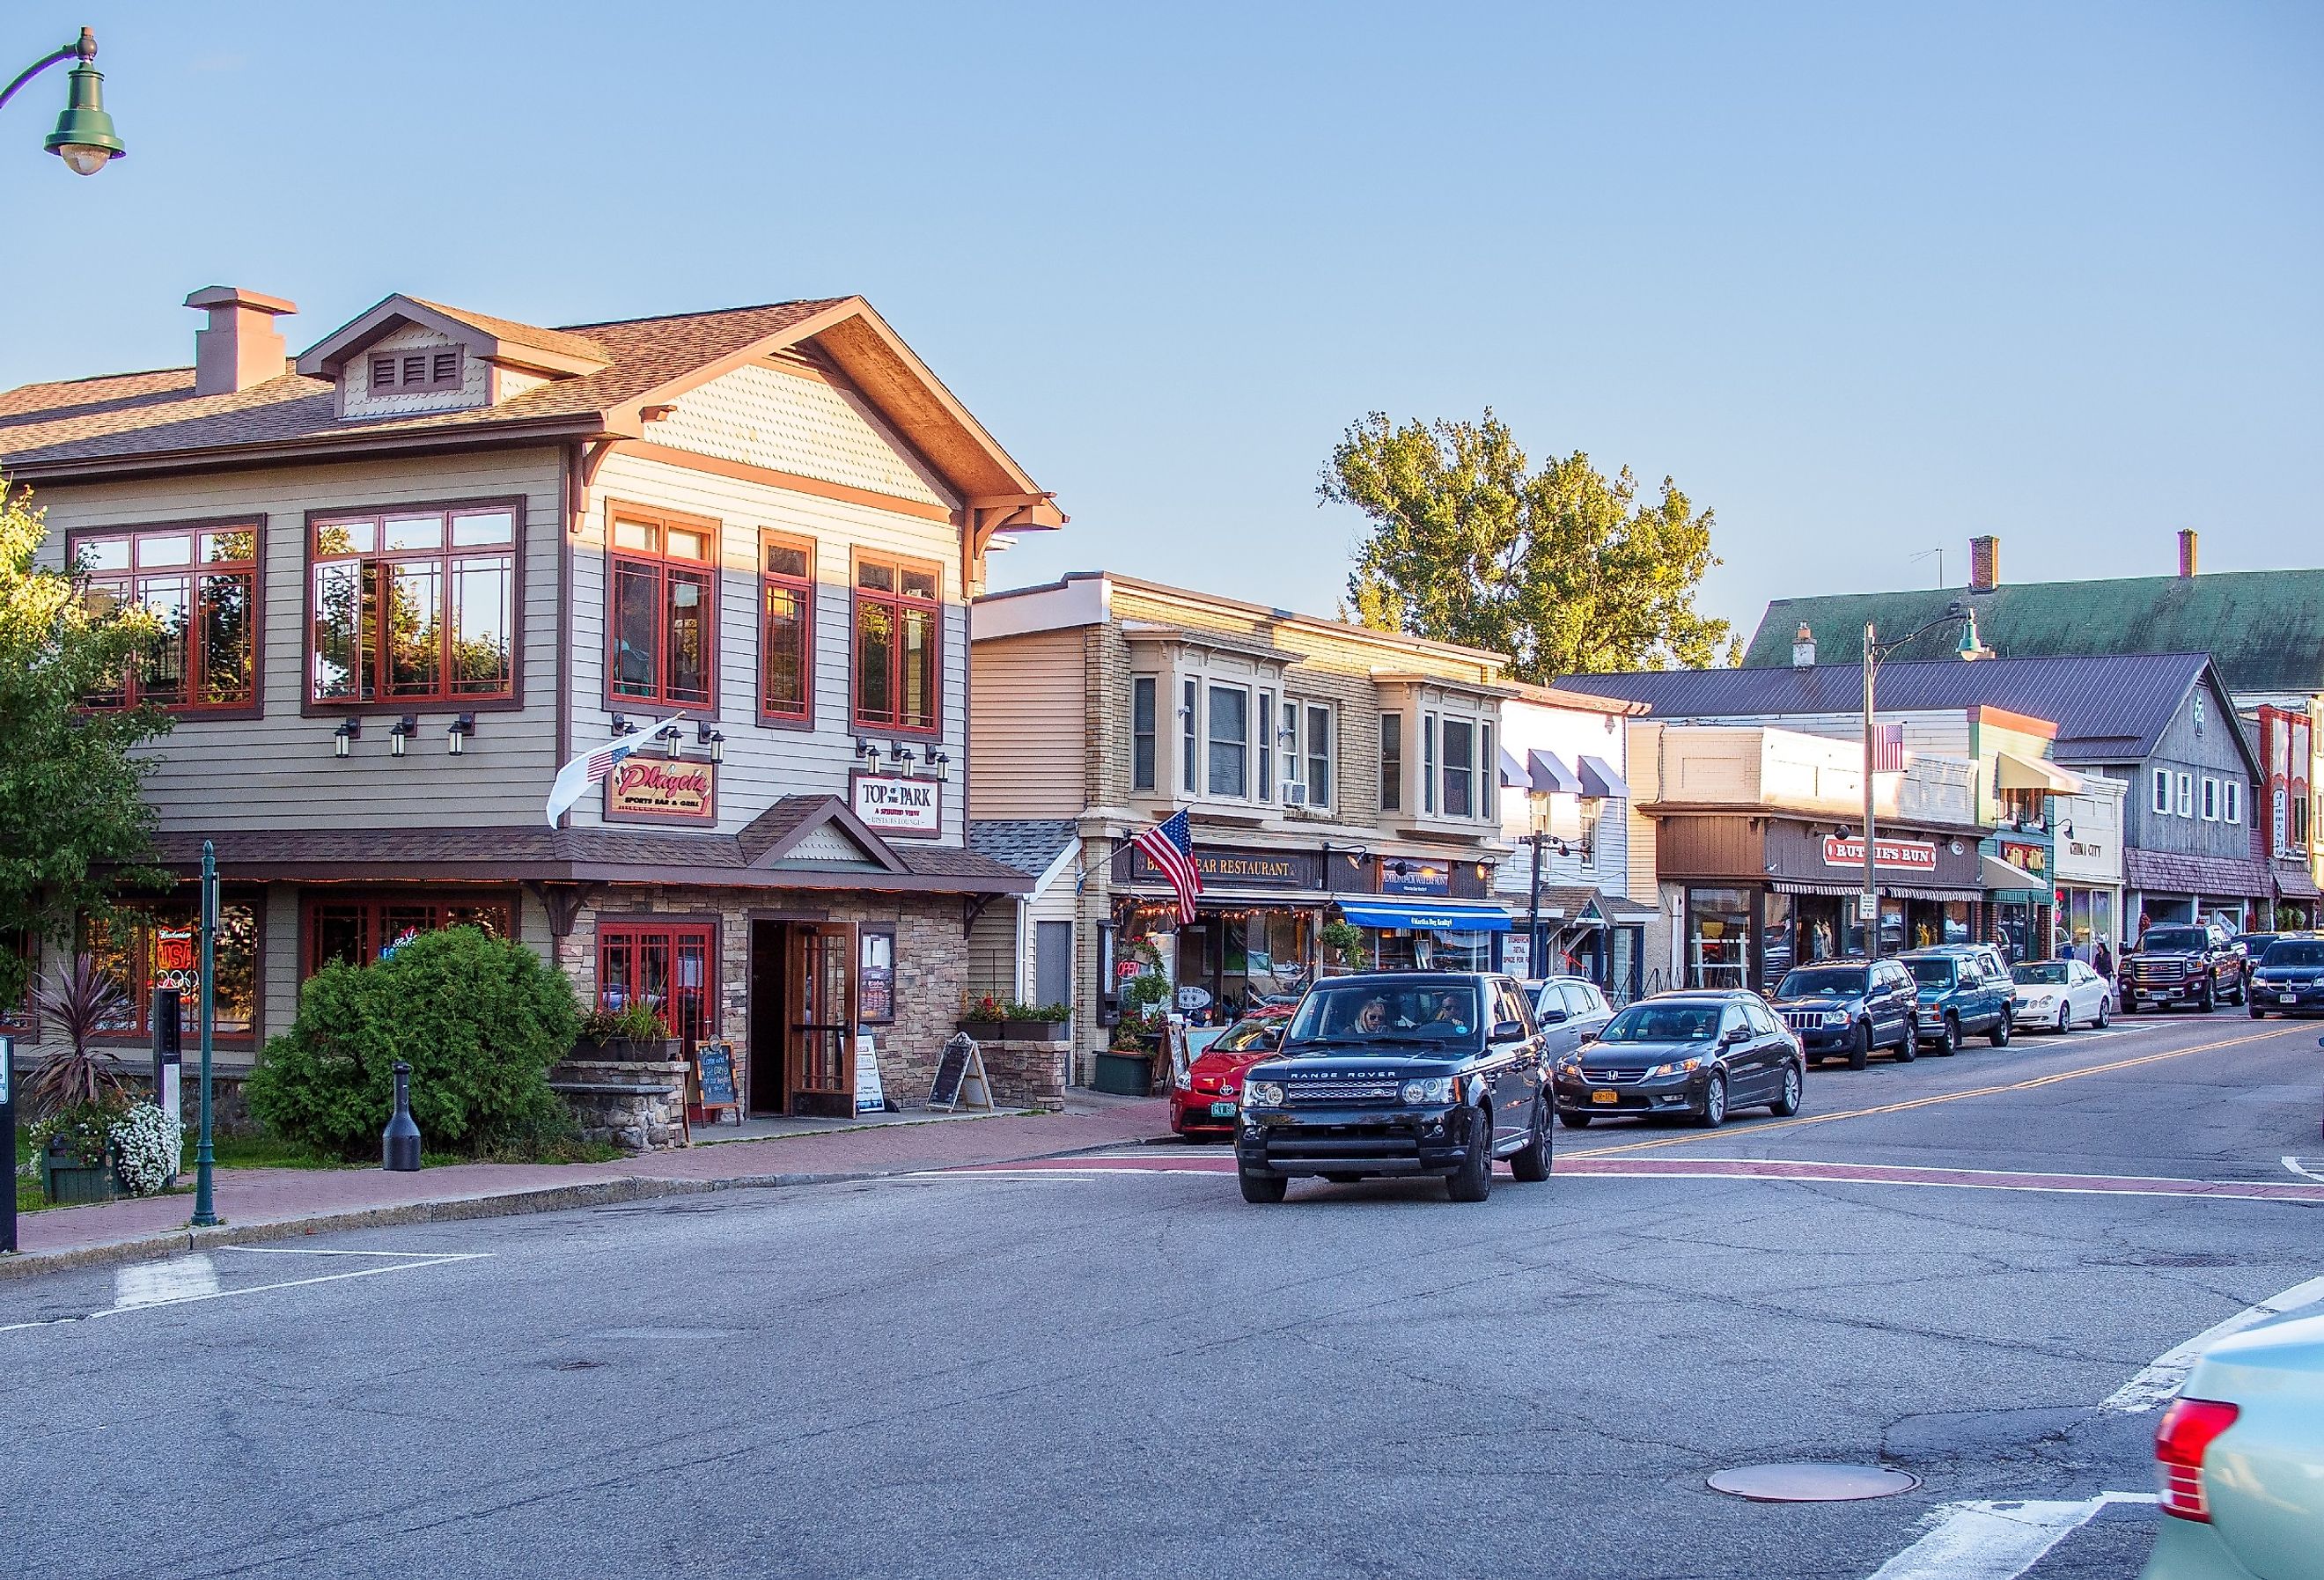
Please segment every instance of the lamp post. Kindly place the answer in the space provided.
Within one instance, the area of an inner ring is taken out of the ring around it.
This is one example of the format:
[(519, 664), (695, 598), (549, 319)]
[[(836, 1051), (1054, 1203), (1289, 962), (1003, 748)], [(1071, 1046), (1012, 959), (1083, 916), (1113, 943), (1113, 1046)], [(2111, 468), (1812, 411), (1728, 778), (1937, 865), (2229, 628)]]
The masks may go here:
[(219, 1222), (214, 1206), (213, 1086), (213, 1045), (215, 1017), (214, 975), (216, 934), (219, 920), (218, 885), (213, 842), (206, 839), (203, 850), (199, 931), (199, 1125), (196, 1163), (196, 1198), (190, 1223), (195, 1227), (216, 1226)]
[(1879, 639), (1875, 623), (1868, 621), (1863, 633), (1862, 688), (1863, 692), (1862, 750), (1863, 827), (1863, 886), (1858, 906), (1859, 919), (1865, 929), (1867, 959), (1877, 960), (1880, 953), (1879, 915), (1876, 877), (1877, 837), (1874, 772), (1875, 750), (1876, 679), (1878, 666), (1888, 655), (1932, 631), (1955, 621), (1963, 623), (1957, 655), (1965, 661), (1991, 656), (1991, 651), (1978, 642), (1974, 612), (1962, 601), (1950, 602), (1944, 614), (1904, 636), (1884, 642)]
[(78, 62), (69, 74), (68, 104), (42, 146), (61, 158), (69, 169), (78, 175), (93, 175), (126, 152), (102, 100), (102, 75), (92, 63), (98, 48), (91, 29), (83, 26), (77, 40), (32, 63), (0, 90), (0, 107), (32, 78), (50, 66), (76, 58)]
[(1528, 975), (1537, 979), (1547, 975), (1541, 963), (1540, 909), (1544, 853), (1550, 825), (1551, 806), (1549, 792), (1530, 789), (1527, 793), (1529, 828), (1526, 841), (1531, 846), (1527, 939)]

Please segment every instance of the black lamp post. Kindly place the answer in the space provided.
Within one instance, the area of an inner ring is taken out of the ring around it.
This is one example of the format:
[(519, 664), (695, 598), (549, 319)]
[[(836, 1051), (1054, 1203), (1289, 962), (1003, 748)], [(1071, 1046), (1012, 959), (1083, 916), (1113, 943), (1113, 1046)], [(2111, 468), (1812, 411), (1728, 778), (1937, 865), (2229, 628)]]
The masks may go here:
[(102, 75), (91, 63), (98, 50), (91, 28), (82, 27), (78, 40), (32, 63), (0, 90), (0, 107), (32, 79), (50, 66), (76, 58), (78, 62), (69, 74), (68, 104), (42, 146), (60, 157), (74, 174), (93, 175), (126, 151), (102, 101)]
[(1859, 919), (1865, 926), (1867, 959), (1878, 959), (1880, 953), (1879, 918), (1876, 874), (1877, 839), (1874, 773), (1875, 687), (1877, 666), (1890, 654), (1941, 626), (1959, 621), (1962, 627), (1957, 655), (1965, 661), (1993, 656), (1978, 639), (1974, 611), (1958, 599), (1950, 604), (1944, 614), (1904, 636), (1886, 641), (1879, 640), (1875, 624), (1868, 621), (1864, 629), (1862, 675), (1863, 701), (1862, 778), (1864, 812), (1863, 890), (1859, 901)]

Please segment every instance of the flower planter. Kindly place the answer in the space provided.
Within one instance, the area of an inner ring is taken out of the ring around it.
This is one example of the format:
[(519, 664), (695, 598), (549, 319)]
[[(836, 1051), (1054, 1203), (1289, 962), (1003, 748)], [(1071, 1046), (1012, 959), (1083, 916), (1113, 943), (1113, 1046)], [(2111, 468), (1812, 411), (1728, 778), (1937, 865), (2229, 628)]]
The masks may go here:
[(50, 1204), (61, 1206), (96, 1204), (114, 1200), (117, 1193), (114, 1169), (109, 1164), (92, 1166), (47, 1164), (43, 1168), (43, 1191)]
[(676, 1039), (637, 1040), (627, 1039), (602, 1039), (578, 1038), (567, 1059), (574, 1061), (659, 1064), (678, 1061), (680, 1043)]
[(1097, 1054), (1093, 1086), (1100, 1093), (1141, 1097), (1151, 1095), (1153, 1087), (1153, 1056), (1143, 1051), (1132, 1052), (1107, 1049)]
[(956, 1021), (956, 1029), (981, 1042), (996, 1041), (1043, 1042), (1061, 1043), (1070, 1039), (1070, 1021), (964, 1019)]

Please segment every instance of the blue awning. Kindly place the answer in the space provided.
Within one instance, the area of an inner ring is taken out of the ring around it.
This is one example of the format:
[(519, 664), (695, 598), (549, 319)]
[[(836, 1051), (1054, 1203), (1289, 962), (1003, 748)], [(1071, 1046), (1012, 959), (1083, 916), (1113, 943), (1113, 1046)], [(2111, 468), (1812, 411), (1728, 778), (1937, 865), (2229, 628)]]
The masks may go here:
[(1338, 902), (1348, 921), (1362, 927), (1443, 931), (1508, 931), (1512, 924), (1508, 912), (1493, 905), (1414, 898), (1342, 899)]

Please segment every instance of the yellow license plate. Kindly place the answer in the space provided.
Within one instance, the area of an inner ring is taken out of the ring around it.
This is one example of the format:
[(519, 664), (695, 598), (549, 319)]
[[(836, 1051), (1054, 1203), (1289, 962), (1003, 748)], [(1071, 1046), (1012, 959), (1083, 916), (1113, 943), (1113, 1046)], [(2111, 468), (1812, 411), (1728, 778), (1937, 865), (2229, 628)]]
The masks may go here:
[(1591, 1102), (1600, 1104), (1613, 1104), (1618, 1102), (1618, 1095), (1613, 1091), (1598, 1090), (1591, 1093)]

